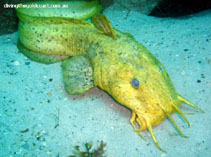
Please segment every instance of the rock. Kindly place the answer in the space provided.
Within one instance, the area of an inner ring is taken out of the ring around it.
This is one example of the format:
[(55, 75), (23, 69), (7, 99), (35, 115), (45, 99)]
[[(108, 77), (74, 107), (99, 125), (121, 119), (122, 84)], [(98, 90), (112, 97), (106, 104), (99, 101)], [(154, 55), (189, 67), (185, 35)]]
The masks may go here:
[(32, 0), (1, 0), (0, 3), (0, 22), (1, 20), (0, 25), (0, 35), (3, 34), (11, 33), (17, 31), (18, 25), (18, 21), (15, 11), (15, 7), (14, 5), (25, 2), (26, 1), (34, 1)]
[(159, 17), (175, 17), (184, 16), (190, 14), (196, 13), (204, 10), (211, 9), (211, 0), (162, 0), (152, 11), (149, 15)]
[(158, 4), (161, 0), (115, 0), (113, 1), (121, 7), (126, 9), (130, 11), (131, 10), (136, 10), (144, 14), (148, 15)]
[(5, 4), (9, 4), (9, 1), (7, 0), (1, 0), (0, 3), (0, 22), (1, 20), (0, 25), (0, 35), (3, 34), (7, 33), (11, 33), (15, 31), (16, 29), (17, 31), (17, 19), (15, 15), (15, 11), (14, 9), (6, 8), (5, 9)]

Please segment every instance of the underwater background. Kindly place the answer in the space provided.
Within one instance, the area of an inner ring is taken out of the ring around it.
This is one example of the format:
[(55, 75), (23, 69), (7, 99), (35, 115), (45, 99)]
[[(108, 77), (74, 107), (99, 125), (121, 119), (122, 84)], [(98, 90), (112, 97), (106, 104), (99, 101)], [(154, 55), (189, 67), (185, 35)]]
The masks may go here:
[(46, 65), (31, 61), (22, 54), (18, 52), (16, 45), (18, 40), (18, 32), (0, 35), (0, 157), (33, 157), (37, 156), (42, 157), (66, 157), (73, 154), (74, 145), (83, 150), (83, 144), (92, 141), (93, 145), (93, 149), (97, 149), (101, 141), (106, 143), (104, 156), (111, 157), (130, 157), (151, 156), (172, 157), (177, 156), (206, 157), (211, 156), (211, 106), (211, 10), (207, 10), (175, 18), (160, 18), (143, 14), (139, 11), (122, 7), (114, 4), (103, 10), (103, 14), (107, 16), (114, 28), (122, 31), (131, 33), (137, 41), (141, 43), (149, 49), (152, 54), (158, 58), (165, 67), (175, 87), (180, 94), (205, 111), (204, 114), (191, 108), (184, 104), (179, 108), (185, 113), (194, 113), (186, 115), (191, 125), (190, 129), (182, 119), (174, 113), (172, 116), (184, 134), (190, 138), (182, 138), (168, 120), (167, 118), (157, 126), (153, 127), (154, 132), (161, 147), (165, 149), (168, 153), (163, 153), (157, 149), (149, 133), (146, 130), (140, 133), (147, 141), (143, 141), (134, 131), (130, 123), (131, 111), (115, 102), (108, 94), (98, 88), (94, 88), (82, 95), (69, 95), (65, 92), (61, 74), (61, 63)]

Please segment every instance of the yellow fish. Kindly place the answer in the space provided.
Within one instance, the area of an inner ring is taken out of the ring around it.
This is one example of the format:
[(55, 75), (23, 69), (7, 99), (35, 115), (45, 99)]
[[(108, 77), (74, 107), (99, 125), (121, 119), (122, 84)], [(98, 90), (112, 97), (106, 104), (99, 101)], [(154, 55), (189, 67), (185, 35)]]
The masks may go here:
[[(164, 67), (144, 46), (136, 41), (133, 36), (128, 33), (124, 33), (114, 29), (107, 18), (101, 14), (93, 15), (100, 11), (101, 6), (95, 1), (93, 2), (79, 2), (77, 5), (81, 5), (88, 6), (83, 8), (89, 9), (89, 16), (85, 16), (80, 14), (72, 18), (73, 14), (68, 17), (64, 17), (64, 14), (53, 18), (51, 15), (52, 10), (48, 10), (40, 15), (36, 11), (16, 10), (20, 20), (19, 25), (19, 41), (18, 46), (19, 50), (31, 59), (39, 62), (48, 64), (60, 61), (63, 61), (62, 65), (63, 71), (63, 79), (66, 91), (70, 94), (81, 94), (93, 87), (97, 86), (108, 93), (119, 103), (132, 111), (130, 122), (136, 132), (141, 136), (139, 132), (148, 129), (158, 149), (165, 152), (159, 145), (153, 132), (152, 127), (158, 124), (167, 117), (168, 117), (180, 134), (181, 136), (185, 137), (170, 115), (175, 111), (179, 113), (187, 123), (189, 127), (190, 125), (184, 114), (179, 107), (183, 102), (203, 112), (202, 110), (177, 93), (174, 86), (171, 81), (169, 76)], [(92, 17), (91, 22), (83, 20), (90, 17)], [(30, 16), (35, 19), (32, 20)]]

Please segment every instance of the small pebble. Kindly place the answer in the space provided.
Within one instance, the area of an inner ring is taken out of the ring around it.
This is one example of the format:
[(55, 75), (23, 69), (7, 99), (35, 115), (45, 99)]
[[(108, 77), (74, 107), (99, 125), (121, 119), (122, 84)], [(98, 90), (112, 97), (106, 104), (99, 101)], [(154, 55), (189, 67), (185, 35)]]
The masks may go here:
[(48, 155), (52, 154), (52, 152), (50, 149), (48, 152), (47, 150), (47, 154), (50, 154)]
[(28, 62), (25, 62), (25, 65), (30, 65), (30, 64), (29, 60)]
[(48, 92), (47, 95), (50, 96), (53, 94), (50, 92)]
[(29, 145), (30, 144), (26, 143), (21, 146), (21, 147), (25, 149), (29, 149)]
[(14, 65), (19, 66), (20, 65), (19, 61), (15, 61), (14, 64)]
[(25, 133), (29, 131), (28, 127), (27, 129), (20, 131), (21, 133)]
[(43, 147), (44, 146), (47, 146), (47, 143), (46, 142), (42, 142)]
[(201, 78), (205, 78), (205, 75), (203, 74), (201, 74)]
[(197, 80), (197, 83), (201, 83), (201, 80)]
[(14, 154), (21, 154), (22, 153), (22, 149), (18, 149), (15, 153), (14, 151)]

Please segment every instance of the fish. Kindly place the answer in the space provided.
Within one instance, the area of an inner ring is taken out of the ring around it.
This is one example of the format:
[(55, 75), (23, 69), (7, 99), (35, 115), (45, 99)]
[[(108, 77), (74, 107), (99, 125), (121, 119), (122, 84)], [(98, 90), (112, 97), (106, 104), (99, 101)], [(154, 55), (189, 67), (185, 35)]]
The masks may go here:
[(161, 151), (167, 152), (161, 148), (153, 132), (153, 126), (160, 124), (164, 119), (168, 118), (182, 137), (186, 137), (179, 128), (171, 116), (172, 113), (177, 112), (190, 127), (190, 124), (185, 115), (180, 109), (180, 105), (184, 103), (204, 113), (204, 111), (189, 101), (177, 92), (166, 70), (159, 60), (143, 45), (137, 41), (130, 33), (125, 33), (113, 28), (112, 24), (105, 15), (99, 13), (100, 8), (98, 2), (93, 6), (97, 10), (89, 15), (90, 21), (84, 19), (79, 16), (75, 17), (50, 17), (39, 15), (38, 21), (29, 19), (26, 12), (17, 11), (20, 20), (19, 25), (19, 35), (18, 50), (32, 60), (46, 64), (51, 64), (57, 62), (62, 62), (62, 73), (65, 89), (70, 95), (82, 94), (94, 87), (98, 87), (109, 94), (112, 97), (121, 105), (126, 107), (132, 112), (130, 122), (134, 130), (143, 140), (140, 131), (148, 130), (157, 148)]

